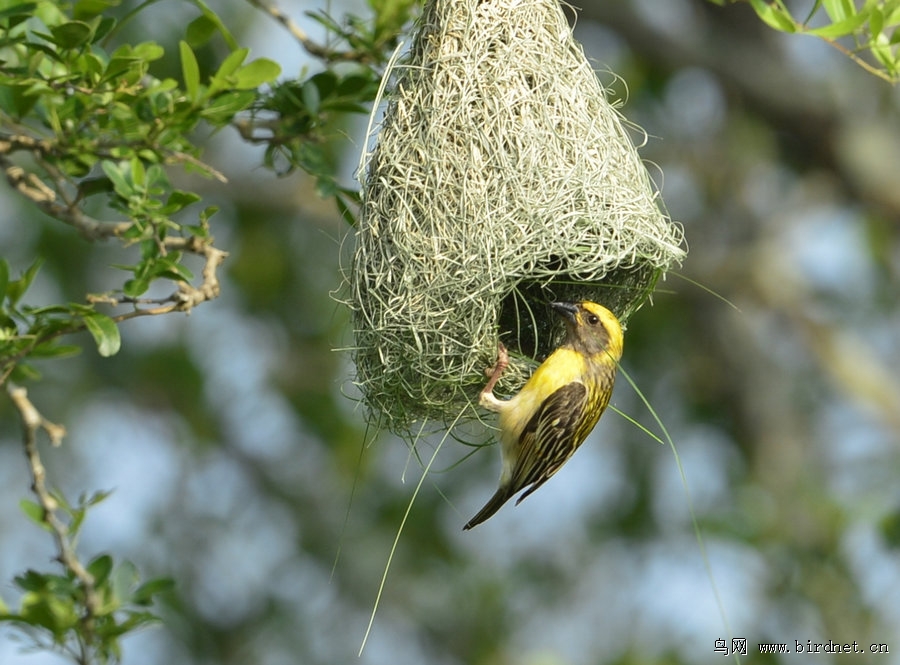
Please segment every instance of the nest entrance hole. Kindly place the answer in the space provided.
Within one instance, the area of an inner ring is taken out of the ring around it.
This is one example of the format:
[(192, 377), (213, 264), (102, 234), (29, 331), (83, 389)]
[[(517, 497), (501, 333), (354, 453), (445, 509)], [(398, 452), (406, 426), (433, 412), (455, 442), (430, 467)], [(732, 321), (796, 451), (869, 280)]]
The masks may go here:
[(562, 342), (565, 332), (563, 321), (550, 311), (549, 303), (557, 301), (577, 302), (586, 300), (598, 303), (610, 309), (620, 320), (624, 326), (629, 318), (643, 303), (652, 291), (662, 271), (647, 264), (612, 270), (602, 282), (586, 282), (577, 274), (563, 275), (550, 282), (528, 279), (520, 281), (501, 302), (498, 317), (500, 341), (510, 350), (541, 363)]

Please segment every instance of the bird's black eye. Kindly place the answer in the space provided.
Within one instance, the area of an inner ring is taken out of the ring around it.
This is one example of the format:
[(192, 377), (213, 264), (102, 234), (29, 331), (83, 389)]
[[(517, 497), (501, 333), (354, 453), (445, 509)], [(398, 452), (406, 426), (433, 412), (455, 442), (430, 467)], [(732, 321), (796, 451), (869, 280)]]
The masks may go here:
[(591, 325), (595, 325), (600, 322), (599, 321), (599, 317), (593, 314), (590, 314), (587, 318), (588, 323)]

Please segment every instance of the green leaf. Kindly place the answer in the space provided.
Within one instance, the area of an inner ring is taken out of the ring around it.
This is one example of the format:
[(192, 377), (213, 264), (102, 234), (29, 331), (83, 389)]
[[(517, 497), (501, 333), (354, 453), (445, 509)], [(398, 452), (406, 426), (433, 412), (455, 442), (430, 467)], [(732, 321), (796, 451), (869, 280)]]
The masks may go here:
[(98, 490), (86, 497), (80, 497), (80, 503), (86, 507), (89, 507), (97, 505), (106, 500), (113, 492), (113, 490)]
[(82, 317), (86, 327), (93, 337), (97, 345), (98, 353), (103, 357), (109, 357), (114, 355), (119, 351), (121, 344), (120, 333), (118, 327), (111, 317), (98, 313), (94, 313)]
[(140, 612), (126, 610), (125, 613), (127, 617), (124, 621), (119, 624), (117, 631), (121, 634), (139, 629), (146, 626), (161, 623), (161, 619), (151, 612), (146, 611)]
[(32, 625), (43, 627), (51, 631), (57, 640), (61, 640), (65, 634), (76, 626), (79, 619), (72, 596), (55, 595), (45, 592), (28, 592), (22, 596), (20, 614), (23, 620)]
[(37, 258), (19, 279), (9, 282), (6, 290), (6, 294), (10, 305), (15, 306), (30, 286), (37, 274), (43, 262), (42, 258)]
[(108, 193), (113, 191), (113, 182), (107, 177), (95, 177), (93, 178), (86, 178), (81, 181), (78, 186), (78, 195), (80, 199), (85, 199), (91, 196), (103, 193)]
[(884, 27), (884, 14), (878, 7), (873, 7), (869, 13), (869, 32), (873, 39), (877, 39)]
[[(146, 170), (146, 175), (143, 181), (147, 190), (154, 196), (159, 196), (169, 188), (169, 182), (164, 168), (158, 163), (151, 163)], [(140, 167), (143, 171), (143, 162)]]
[(368, 3), (375, 13), (376, 19), (376, 29), (377, 33), (384, 35), (398, 32), (402, 28), (409, 18), (411, 9), (415, 3), (410, 0), (369, 0)]
[(185, 88), (189, 98), (193, 101), (199, 100), (200, 80), (199, 65), (191, 48), (185, 41), (179, 41), (179, 47)]
[(50, 576), (40, 573), (34, 570), (29, 569), (24, 574), (14, 577), (14, 581), (17, 587), (25, 591), (30, 591), (37, 592), (45, 589), (48, 585), (48, 579)]
[(117, 20), (109, 16), (105, 16), (100, 19), (96, 26), (92, 40), (92, 45), (103, 39), (110, 34), (117, 24)]
[(28, 115), (40, 99), (40, 95), (35, 95), (29, 94), (28, 86), (19, 84), (12, 86), (0, 85), (0, 109), (15, 118), (21, 118)]
[(900, 23), (900, 2), (892, 2), (889, 6), (885, 6), (884, 10), (886, 15), (885, 20), (885, 24), (889, 26), (894, 26)]
[(189, 23), (185, 32), (185, 40), (194, 48), (199, 48), (207, 44), (217, 29), (217, 24), (207, 16), (202, 15)]
[(238, 48), (237, 41), (217, 14), (209, 8), (203, 0), (193, 0), (193, 4), (200, 8), (206, 18), (215, 23), (223, 37), (229, 49), (234, 50)]
[(132, 52), (133, 56), (147, 62), (154, 61), (162, 58), (165, 53), (165, 49), (160, 45), (154, 42), (143, 42), (133, 47)]
[(352, 73), (347, 75), (340, 79), (337, 89), (337, 95), (346, 96), (356, 101), (370, 101), (375, 98), (379, 86), (379, 82), (375, 80), (371, 71), (366, 71), (359, 73)]
[(320, 109), (320, 104), (321, 98), (319, 88), (315, 85), (314, 81), (306, 81), (301, 88), (301, 97), (304, 105), (310, 114), (318, 114)]
[(256, 95), (255, 91), (249, 90), (243, 91), (233, 91), (220, 94), (203, 109), (200, 114), (205, 119), (214, 124), (224, 124), (230, 121), (235, 115), (251, 106), (256, 99)]
[(108, 555), (104, 554), (97, 557), (88, 564), (87, 570), (94, 578), (95, 584), (102, 585), (108, 579), (109, 575), (113, 568), (113, 559)]
[(342, 26), (324, 11), (320, 10), (304, 12), (307, 17), (315, 21), (327, 29), (327, 31), (339, 35), (343, 34), (344, 31)]
[(39, 345), (33, 349), (29, 355), (34, 358), (58, 358), (76, 355), (82, 351), (82, 347), (75, 345), (66, 345), (58, 343), (55, 339)]
[(245, 48), (241, 48), (233, 51), (225, 58), (216, 73), (216, 77), (227, 77), (234, 73), (243, 63), (249, 53), (249, 49)]
[(37, 3), (34, 15), (37, 18), (46, 26), (59, 25), (67, 21), (69, 18), (64, 12), (62, 7), (58, 3), (42, 2)]
[(69, 531), (73, 538), (77, 535), (80, 530), (84, 520), (87, 515), (87, 509), (80, 507), (77, 509), (72, 509), (66, 512), (70, 513), (71, 519)]
[(106, 61), (95, 54), (85, 50), (72, 63), (73, 71), (77, 70), (80, 74), (92, 82), (98, 82), (106, 68)]
[(143, 74), (145, 63), (138, 58), (130, 56), (114, 56), (107, 64), (101, 82), (107, 82), (119, 78), (123, 79), (127, 82), (137, 82)]
[(181, 256), (170, 255), (166, 257), (161, 257), (153, 262), (151, 275), (155, 278), (160, 277), (176, 281), (183, 281), (187, 282), (193, 280), (193, 275), (189, 269), (179, 262)]
[(237, 70), (235, 88), (239, 90), (243, 90), (254, 89), (265, 83), (271, 82), (279, 76), (281, 72), (281, 66), (272, 61), (265, 58), (261, 58), (251, 62)]
[(130, 198), (135, 194), (135, 190), (125, 177), (123, 169), (117, 164), (109, 160), (103, 160), (101, 163), (101, 168), (110, 180), (116, 193), (121, 197), (126, 200)]
[(873, 55), (885, 68), (890, 75), (894, 75), (898, 67), (898, 62), (893, 50), (890, 46), (888, 38), (882, 32), (872, 40), (869, 46), (870, 50)]
[(132, 595), (130, 601), (135, 604), (140, 605), (148, 605), (152, 603), (155, 595), (167, 592), (175, 588), (174, 580), (167, 578), (158, 578), (149, 581), (139, 587)]
[(38, 4), (34, 2), (23, 2), (21, 3), (12, 5), (0, 10), (0, 20), (12, 17), (31, 17)]
[(90, 43), (93, 35), (93, 29), (88, 24), (81, 21), (71, 21), (58, 26), (54, 26), (50, 28), (54, 43), (62, 49), (77, 49)]
[(147, 184), (146, 171), (142, 161), (136, 156), (130, 160), (130, 165), (131, 180), (137, 189), (142, 191), (147, 188)]
[(173, 190), (170, 194), (166, 202), (166, 207), (173, 212), (176, 212), (202, 199), (202, 197), (196, 193), (180, 190)]
[(21, 510), (26, 517), (46, 531), (51, 531), (51, 527), (46, 523), (44, 509), (36, 502), (27, 499), (23, 499), (18, 503)]
[(123, 285), (123, 292), (125, 295), (133, 298), (138, 297), (145, 293), (149, 289), (150, 282), (149, 278), (144, 277), (136, 278), (127, 280)]
[(329, 199), (336, 195), (341, 190), (334, 178), (327, 176), (321, 176), (317, 179), (316, 186), (316, 191), (319, 197), (323, 199)]
[(335, 202), (338, 210), (343, 220), (352, 227), (356, 226), (356, 218), (353, 210), (345, 199), (345, 195), (340, 194), (335, 197)]
[(110, 9), (119, 5), (121, 0), (77, 0), (73, 9), (73, 14), (76, 19), (89, 19), (105, 13)]
[(852, 0), (823, 0), (823, 4), (828, 15), (833, 22), (837, 22), (845, 20), (855, 14), (856, 10)]
[(72, 514), (73, 509), (70, 503), (66, 497), (58, 490), (51, 490), (51, 496), (56, 500), (59, 505), (60, 509), (67, 514)]
[(27, 308), (28, 313), (34, 315), (59, 314), (77, 314), (88, 313), (94, 311), (92, 306), (76, 303), (70, 303), (66, 304), (54, 304), (41, 307)]
[(241, 48), (233, 51), (226, 57), (215, 74), (214, 74), (210, 83), (210, 93), (214, 94), (230, 88), (233, 82), (229, 78), (240, 68), (249, 53), (249, 49), (245, 48)]
[(794, 33), (797, 29), (796, 25), (791, 16), (786, 10), (779, 6), (765, 2), (764, 0), (750, 0), (750, 3), (757, 14), (767, 25), (777, 30), (789, 33)]
[(326, 70), (317, 74), (310, 78), (308, 82), (314, 84), (318, 91), (321, 98), (325, 98), (334, 94), (339, 82), (339, 78), (334, 72)]
[(40, 380), (42, 374), (31, 365), (23, 362), (18, 362), (14, 368), (10, 378), (14, 383), (23, 383)]
[(835, 39), (849, 35), (855, 31), (866, 22), (868, 17), (866, 12), (859, 13), (829, 25), (814, 29), (804, 30), (805, 34), (809, 34), (828, 39)]

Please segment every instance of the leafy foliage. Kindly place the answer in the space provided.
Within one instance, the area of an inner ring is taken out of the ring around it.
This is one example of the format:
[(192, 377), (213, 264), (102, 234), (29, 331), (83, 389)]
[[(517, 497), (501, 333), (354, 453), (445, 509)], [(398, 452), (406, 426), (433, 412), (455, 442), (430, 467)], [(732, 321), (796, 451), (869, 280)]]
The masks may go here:
[[(182, 81), (151, 76), (149, 67), (166, 53), (161, 45), (151, 42), (109, 48), (108, 42), (116, 31), (116, 20), (102, 13), (114, 3), (82, 1), (73, 5), (44, 2), (7, 3), (0, 16), (3, 38), (3, 68), (0, 77), (0, 116), (7, 131), (0, 135), (0, 162), (11, 185), (45, 212), (77, 229), (89, 239), (116, 237), (123, 246), (139, 245), (140, 262), (121, 267), (133, 275), (104, 300), (110, 304), (134, 304), (158, 278), (177, 283), (183, 295), (194, 276), (181, 262), (186, 250), (210, 258), (213, 246), (207, 223), (215, 209), (209, 207), (199, 213), (194, 224), (182, 220), (186, 209), (199, 201), (201, 195), (172, 187), (169, 174), (174, 166), (221, 179), (217, 171), (199, 160), (200, 150), (192, 138), (201, 122), (218, 129), (256, 102), (259, 87), (279, 75), (279, 65), (264, 59), (247, 62), (248, 49), (234, 49), (204, 84), (193, 52), (186, 42), (180, 42)], [(114, 319), (96, 310), (102, 299), (90, 298), (84, 303), (32, 308), (18, 304), (40, 265), (36, 262), (19, 281), (9, 283), (2, 312), (4, 332), (0, 355), (1, 376), (21, 379), (17, 368), (27, 355), (53, 353), (53, 340), (62, 334), (87, 328), (103, 356), (114, 355), (121, 345)], [(86, 212), (87, 206), (99, 206), (109, 215), (122, 214), (124, 221), (97, 220)], [(189, 299), (170, 297), (174, 309), (187, 309), (205, 298)]]
[[(794, 16), (784, 0), (747, 0), (761, 20), (774, 29), (783, 32), (810, 35), (820, 38), (843, 52), (855, 62), (871, 73), (892, 83), (900, 81), (900, 53), (897, 48), (900, 43), (900, 3), (896, 0), (866, 0), (859, 8), (853, 0), (817, 0), (805, 18), (801, 20)], [(712, 0), (718, 4), (724, 4), (724, 0)]]
[[(38, 647), (60, 650), (82, 665), (119, 660), (119, 637), (156, 620), (150, 609), (153, 599), (172, 585), (168, 580), (141, 581), (135, 566), (102, 553), (83, 566), (74, 550), (86, 511), (106, 496), (102, 493), (71, 506), (62, 495), (44, 486), (44, 471), (37, 448), (37, 434), (44, 430), (59, 445), (66, 430), (44, 419), (17, 384), (41, 378), (32, 360), (61, 358), (80, 352), (79, 346), (62, 342), (68, 334), (87, 330), (101, 357), (115, 356), (123, 345), (118, 324), (132, 318), (189, 310), (219, 295), (218, 268), (228, 253), (216, 246), (209, 222), (217, 210), (197, 192), (177, 186), (186, 172), (225, 182), (223, 174), (202, 159), (205, 136), (231, 126), (248, 142), (266, 144), (264, 165), (283, 175), (300, 169), (316, 177), (320, 195), (334, 199), (343, 216), (352, 223), (357, 195), (336, 181), (331, 147), (347, 114), (367, 113), (381, 77), (377, 67), (385, 62), (416, 7), (415, 0), (372, 0), (375, 20), (350, 17), (340, 22), (320, 12), (313, 18), (332, 33), (327, 46), (316, 45), (298, 30), (299, 44), (327, 66), (304, 79), (277, 81), (282, 68), (267, 58), (252, 59), (219, 16), (201, 0), (192, 0), (198, 16), (188, 23), (176, 50), (152, 41), (120, 42), (123, 26), (154, 2), (150, 1), (123, 15), (118, 0), (0, 0), (0, 168), (13, 191), (47, 216), (76, 230), (86, 241), (114, 240), (131, 259), (113, 265), (126, 273), (120, 284), (102, 293), (88, 293), (78, 301), (35, 306), (28, 303), (29, 290), (43, 267), (39, 256), (19, 276), (0, 258), (0, 376), (20, 414), (38, 503), (23, 501), (22, 511), (57, 540), (62, 573), (29, 570), (13, 581), (23, 595), (15, 611), (0, 601), (0, 620), (21, 628)], [(199, 276), (185, 265), (191, 254), (205, 262)], [(253, 3), (281, 21), (277, 9)], [(180, 72), (179, 78), (156, 75), (158, 71)], [(172, 290), (168, 296), (149, 296), (161, 290)], [(222, 55), (211, 66), (209, 52)]]
[(284, 176), (300, 169), (315, 176), (319, 195), (325, 198), (334, 197), (342, 214), (350, 223), (354, 220), (351, 211), (359, 201), (357, 190), (339, 186), (333, 175), (334, 164), (326, 147), (332, 139), (331, 130), (341, 118), (351, 113), (361, 114), (368, 113), (365, 103), (373, 101), (378, 91), (379, 79), (378, 73), (367, 67), (357, 66), (343, 71), (325, 70), (303, 81), (288, 80), (274, 85), (268, 95), (260, 99), (254, 110), (253, 121), (240, 125), (246, 138), (257, 140), (261, 127), (266, 127), (264, 140), (267, 144), (264, 161), (265, 165)]
[[(0, 376), (18, 379), (35, 374), (22, 363), (30, 354), (46, 355), (55, 337), (87, 328), (96, 341), (101, 355), (113, 355), (120, 347), (113, 324), (138, 315), (188, 309), (217, 294), (217, 282), (191, 286), (195, 277), (183, 262), (188, 253), (221, 260), (208, 226), (216, 207), (198, 208), (202, 195), (173, 186), (176, 168), (225, 181), (214, 167), (201, 161), (202, 148), (195, 141), (201, 126), (215, 131), (232, 125), (247, 141), (266, 144), (264, 164), (284, 176), (299, 168), (317, 178), (319, 195), (334, 198), (343, 216), (352, 223), (357, 193), (337, 183), (331, 146), (340, 135), (340, 124), (349, 113), (365, 113), (377, 90), (380, 72), (365, 63), (381, 63), (412, 15), (413, 1), (373, 2), (374, 22), (351, 16), (342, 24), (319, 13), (315, 19), (331, 29), (348, 50), (302, 43), (326, 61), (339, 63), (304, 80), (277, 80), (281, 67), (268, 59), (251, 60), (216, 14), (198, 0), (200, 16), (187, 26), (185, 37), (178, 45), (181, 80), (153, 77), (152, 66), (167, 57), (163, 46), (154, 42), (111, 46), (120, 26), (110, 12), (118, 3), (111, 0), (72, 3), (7, 1), (0, 4), (3, 68), (0, 72), (0, 118), (8, 129), (0, 134), (0, 164), (12, 186), (47, 214), (76, 228), (86, 239), (117, 238), (124, 247), (138, 245), (140, 261), (117, 266), (131, 274), (117, 290), (88, 297), (86, 302), (37, 309), (16, 306), (38, 267), (15, 283), (3, 313)], [(195, 52), (219, 33), (230, 49), (214, 71), (204, 73)], [(158, 280), (173, 282), (178, 290), (167, 298), (141, 299)], [(132, 306), (129, 313), (113, 318), (96, 311), (99, 304)], [(99, 208), (106, 213), (103, 219), (85, 212)]]
[[(172, 588), (172, 580), (159, 578), (142, 583), (134, 565), (124, 560), (117, 564), (110, 555), (103, 554), (96, 557), (85, 566), (93, 584), (88, 590), (82, 581), (70, 571), (57, 574), (28, 570), (14, 579), (15, 586), (23, 592), (18, 610), (14, 612), (0, 604), (0, 620), (20, 627), (37, 647), (58, 649), (80, 663), (106, 663), (117, 660), (120, 655), (119, 636), (157, 622), (157, 617), (149, 610), (156, 597)], [(109, 493), (100, 492), (72, 506), (59, 493), (54, 496), (67, 518), (69, 537), (76, 540), (88, 509), (106, 499)], [(44, 508), (32, 501), (22, 501), (22, 512), (40, 527), (47, 528)], [(97, 596), (96, 606), (88, 612), (87, 599), (89, 594)]]

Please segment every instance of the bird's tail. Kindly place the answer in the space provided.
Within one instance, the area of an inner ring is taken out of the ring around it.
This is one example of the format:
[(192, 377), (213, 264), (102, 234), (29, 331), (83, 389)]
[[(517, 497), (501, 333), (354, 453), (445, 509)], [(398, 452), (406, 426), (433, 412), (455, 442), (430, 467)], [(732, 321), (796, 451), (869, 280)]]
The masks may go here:
[(463, 530), (468, 530), (487, 520), (497, 512), (503, 504), (507, 502), (515, 493), (511, 485), (501, 485), (495, 493), (484, 506), (463, 528)]

